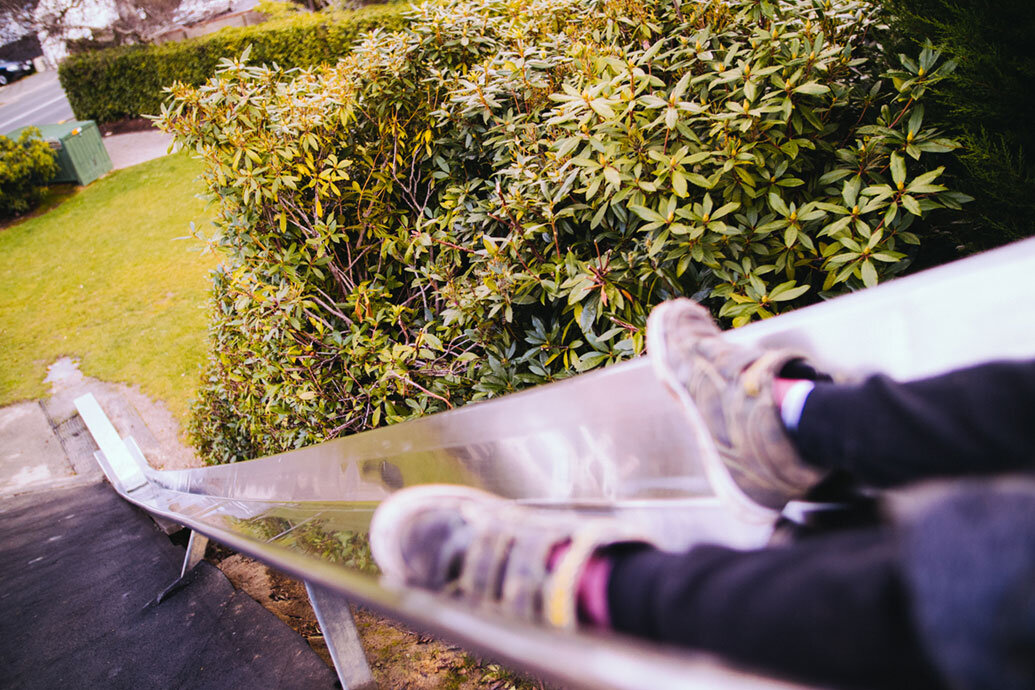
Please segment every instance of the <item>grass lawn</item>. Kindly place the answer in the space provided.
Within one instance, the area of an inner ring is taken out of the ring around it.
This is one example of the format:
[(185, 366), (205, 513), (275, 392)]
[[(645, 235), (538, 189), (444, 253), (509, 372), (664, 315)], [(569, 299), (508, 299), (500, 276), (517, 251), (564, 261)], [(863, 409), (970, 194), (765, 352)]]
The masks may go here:
[(197, 195), (202, 164), (180, 153), (118, 171), (65, 198), (58, 206), (0, 231), (0, 405), (47, 395), (43, 381), (47, 366), (64, 354), (78, 358), (85, 374), (107, 381), (137, 384), (149, 395), (165, 402), (181, 422), (185, 421), (205, 352), (208, 315), (208, 271), (216, 265), (216, 257), (201, 254), (202, 243), (194, 239), (176, 239), (190, 235), (190, 221), (205, 229), (211, 216)]

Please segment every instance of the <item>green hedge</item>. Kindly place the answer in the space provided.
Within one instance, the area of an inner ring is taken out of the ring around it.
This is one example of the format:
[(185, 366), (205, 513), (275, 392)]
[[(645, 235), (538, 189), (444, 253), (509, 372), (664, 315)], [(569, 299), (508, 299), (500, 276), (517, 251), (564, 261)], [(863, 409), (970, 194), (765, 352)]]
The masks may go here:
[(933, 87), (927, 111), (962, 141), (963, 147), (948, 160), (950, 172), (958, 179), (956, 186), (975, 198), (965, 218), (943, 223), (947, 238), (968, 251), (990, 247), (1035, 234), (1035, 127), (1031, 121), (1035, 110), (1035, 1), (1020, 0), (882, 0), (892, 16), (891, 27), (899, 38), (900, 48), (911, 51), (928, 40), (959, 64), (952, 76)]
[(77, 118), (106, 122), (158, 113), (165, 96), (163, 89), (177, 81), (194, 85), (202, 84), (214, 74), (220, 59), (240, 56), (251, 45), (251, 62), (262, 64), (275, 63), (284, 68), (305, 67), (323, 63), (334, 63), (347, 53), (362, 34), (378, 28), (393, 30), (404, 26), (405, 5), (396, 4), (370, 7), (342, 13), (293, 14), (251, 27), (226, 29), (206, 37), (158, 45), (125, 46), (70, 56), (59, 67), (60, 81)]
[(899, 60), (873, 40), (882, 13), (866, 0), (722, 0), (676, 4), (666, 0), (449, 0), (420, 6), (406, 31), (372, 34), (338, 65), (290, 73), (230, 61), (202, 87), (175, 86), (160, 123), (207, 163), (205, 182), (218, 203), (216, 244), (226, 255), (215, 275), (211, 357), (191, 429), (201, 454), (215, 462), (256, 457), (559, 379), (643, 353), (646, 315), (660, 301), (679, 295), (694, 295), (734, 326), (885, 279), (905, 269), (923, 236), (913, 222), (942, 207), (959, 208), (960, 197), (942, 186), (939, 159), (955, 147), (923, 113), (924, 91), (947, 74), (947, 63), (929, 49)]

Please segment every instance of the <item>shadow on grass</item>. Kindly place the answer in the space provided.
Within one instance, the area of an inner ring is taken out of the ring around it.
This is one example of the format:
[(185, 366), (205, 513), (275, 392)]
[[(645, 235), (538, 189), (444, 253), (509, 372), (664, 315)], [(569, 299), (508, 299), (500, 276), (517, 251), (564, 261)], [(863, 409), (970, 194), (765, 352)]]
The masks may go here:
[(42, 215), (55, 208), (75, 194), (79, 188), (76, 183), (63, 183), (49, 186), (46, 190), (43, 198), (38, 207), (21, 215), (5, 219), (0, 219), (0, 231), (3, 231), (17, 224)]

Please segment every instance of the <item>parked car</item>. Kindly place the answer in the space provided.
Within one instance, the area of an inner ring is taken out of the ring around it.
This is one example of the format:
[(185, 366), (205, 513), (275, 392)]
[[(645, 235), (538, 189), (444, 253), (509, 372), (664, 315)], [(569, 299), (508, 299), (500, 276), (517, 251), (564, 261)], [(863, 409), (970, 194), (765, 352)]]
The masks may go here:
[(33, 72), (34, 68), (31, 61), (18, 62), (14, 61), (0, 60), (0, 86), (10, 83), (21, 77)]

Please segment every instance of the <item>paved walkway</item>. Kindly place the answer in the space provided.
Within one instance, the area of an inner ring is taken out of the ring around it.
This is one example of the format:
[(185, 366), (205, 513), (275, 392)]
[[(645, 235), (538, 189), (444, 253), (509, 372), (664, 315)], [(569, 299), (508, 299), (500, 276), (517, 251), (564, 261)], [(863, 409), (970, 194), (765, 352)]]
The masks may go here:
[(117, 170), (139, 164), (168, 154), (173, 142), (173, 136), (154, 130), (153, 131), (135, 132), (104, 137), (103, 141), (113, 164), (113, 168)]
[[(58, 435), (58, 428), (47, 416), (43, 406), (37, 402), (27, 402), (0, 408), (0, 498), (36, 490), (74, 486), (99, 480), (99, 468), (94, 461), (92, 467), (83, 461), (78, 470), (66, 452)], [(74, 442), (88, 439), (76, 430), (69, 429), (68, 440)], [(91, 453), (96, 447), (87, 446), (81, 455), (92, 461)]]
[(178, 424), (164, 406), (151, 400), (133, 387), (103, 382), (84, 376), (73, 359), (63, 357), (49, 368), (47, 380), (51, 386), (51, 395), (45, 400), (20, 403), (0, 408), (0, 498), (30, 492), (91, 483), (103, 477), (93, 455), (97, 448), (74, 407), (74, 399), (88, 393), (93, 394), (122, 437), (132, 437), (150, 463), (157, 469), (179, 469), (199, 466), (203, 463), (180, 441)]

